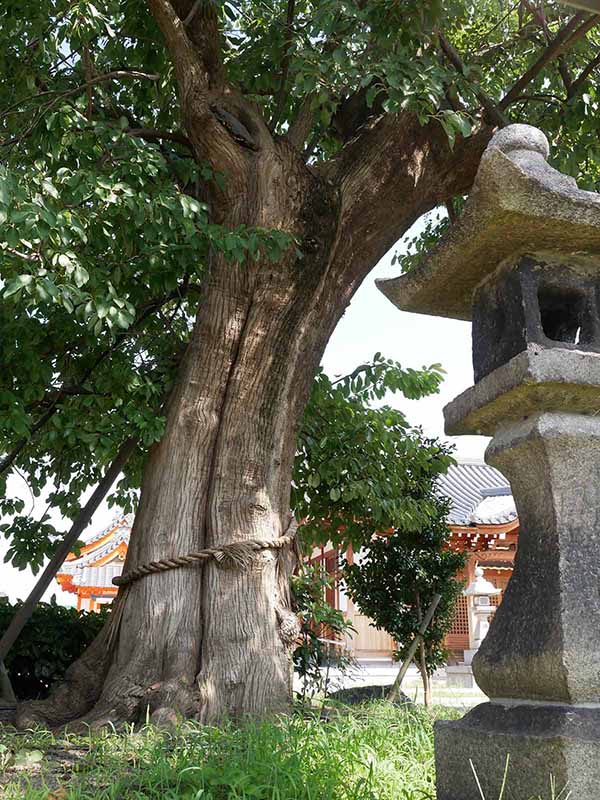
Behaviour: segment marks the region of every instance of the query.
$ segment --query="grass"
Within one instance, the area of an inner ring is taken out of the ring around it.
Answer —
[[[438,708],[431,714],[421,707],[407,710],[381,702],[373,702],[359,707],[334,709],[328,721],[296,715],[268,722],[249,722],[215,728],[187,722],[171,732],[150,727],[122,732],[104,731],[85,737],[70,735],[58,737],[41,730],[16,734],[0,727],[0,799],[8,800],[216,800],[435,800],[435,784],[433,746],[433,722],[436,717],[457,718],[464,713],[456,709]]]
[[[22,761],[27,761],[26,752],[33,753],[34,767],[9,770],[4,777],[10,779],[0,791],[3,800],[49,800],[84,800],[283,800],[423,800],[434,797],[434,775],[431,715],[422,710],[406,711],[375,702],[327,721],[293,716],[273,722],[251,723],[215,728],[186,723],[174,732],[160,731],[149,727],[125,735],[107,731],[88,737],[55,738],[47,732],[32,732],[19,736],[0,733],[0,743]]]

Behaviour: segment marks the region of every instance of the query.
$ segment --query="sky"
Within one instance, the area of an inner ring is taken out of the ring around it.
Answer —
[[[488,440],[482,436],[445,437],[443,423],[443,407],[474,382],[471,358],[471,323],[401,312],[375,287],[375,279],[395,276],[400,269],[390,263],[395,249],[402,250],[402,245],[392,249],[369,275],[355,296],[329,342],[323,360],[324,369],[332,376],[346,374],[378,352],[401,363],[405,367],[419,368],[439,362],[447,373],[439,394],[416,401],[409,401],[400,396],[391,395],[384,400],[403,411],[411,424],[421,427],[426,435],[441,437],[455,445],[457,458],[481,460]],[[10,600],[24,599],[37,580],[30,571],[19,571],[1,562],[8,547],[6,541],[0,541],[0,591],[8,594]],[[98,509],[83,538],[105,528],[118,513],[104,504]],[[61,591],[57,583],[53,582],[43,599],[48,600],[54,593],[58,602],[67,605],[74,605],[74,596]],[[19,478],[12,478],[10,486],[27,502],[30,498],[27,488]],[[68,526],[55,516],[53,520],[59,529],[66,530]],[[414,227],[405,238],[406,242],[419,231]]]

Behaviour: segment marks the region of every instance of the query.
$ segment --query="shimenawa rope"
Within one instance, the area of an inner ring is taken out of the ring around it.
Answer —
[[[294,543],[296,536],[295,524],[293,520],[288,528],[291,532],[275,540],[251,540],[243,542],[237,542],[218,547],[208,548],[181,556],[166,558],[144,564],[132,569],[128,572],[112,579],[112,583],[117,586],[126,586],[146,576],[180,568],[213,559],[223,568],[247,570],[254,559],[257,552],[268,549],[280,550],[285,547]]]

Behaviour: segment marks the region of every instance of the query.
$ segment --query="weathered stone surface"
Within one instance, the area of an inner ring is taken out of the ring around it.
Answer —
[[[520,521],[520,540],[513,575],[488,633],[472,662],[475,681],[493,702],[479,706],[459,722],[439,724],[436,731],[437,800],[478,800],[499,797],[507,754],[512,757],[505,800],[550,797],[552,775],[558,797],[565,786],[577,800],[598,800],[600,793],[600,465],[600,195],[579,190],[573,180],[547,165],[548,142],[536,128],[509,126],[494,137],[482,159],[474,187],[461,217],[431,254],[409,274],[378,285],[400,309],[473,320],[475,384],[444,409],[447,433],[482,433],[494,436],[485,460],[502,471],[510,481]],[[471,769],[471,761],[481,782],[481,792]]]
[[[511,707],[488,703],[478,706],[457,722],[440,722],[436,723],[435,738],[438,800],[482,800],[474,775],[475,770],[485,797],[494,800],[499,797],[508,755],[507,785],[504,792],[505,800],[525,800],[551,797],[551,780],[555,781],[556,797],[565,798],[569,790],[573,800],[596,800],[600,795],[600,709],[576,708],[572,707],[523,705]],[[567,791],[559,794],[566,787]]]
[[[497,468],[510,480],[522,530],[513,574],[487,636],[473,661],[473,671],[478,685],[490,697],[578,704],[600,704],[600,506],[600,418],[563,413],[543,413],[504,427],[496,434],[486,453],[486,461]]]
[[[526,125],[511,125],[495,134],[483,156],[474,185],[462,215],[435,249],[412,271],[398,278],[377,281],[378,288],[396,305],[403,310],[471,320],[473,294],[480,282],[509,260],[528,253],[539,259],[546,254],[561,254],[565,261],[579,253],[600,254],[600,195],[578,189],[573,179],[560,173],[547,164],[548,142],[541,131]]]
[[[469,434],[493,435],[499,426],[520,420],[540,411],[570,411],[585,415],[596,416],[600,410],[600,354],[569,350],[562,348],[544,349],[538,345],[530,345],[527,349],[485,377],[474,386],[469,388],[444,408],[446,434],[450,435]]]

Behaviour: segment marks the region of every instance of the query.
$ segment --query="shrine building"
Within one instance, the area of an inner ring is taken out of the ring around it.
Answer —
[[[126,556],[133,520],[132,515],[120,515],[106,528],[85,541],[78,554],[70,552],[56,577],[63,591],[77,595],[77,609],[97,612],[103,604],[110,603],[117,593],[117,588],[112,583],[112,578],[121,574]]]
[[[464,572],[459,575],[467,585],[472,580],[476,566],[483,567],[485,578],[502,592],[490,600],[498,606],[512,573],[519,532],[519,523],[509,484],[499,471],[481,462],[464,461],[451,467],[439,481],[440,493],[450,498],[451,506],[448,522],[451,532],[450,547],[468,551],[469,557]],[[110,603],[118,591],[111,580],[122,573],[133,521],[131,515],[121,515],[102,531],[88,539],[77,555],[70,553],[57,577],[62,590],[77,594],[77,608],[96,612],[102,604]],[[343,611],[354,627],[355,633],[345,644],[354,657],[360,659],[390,659],[395,648],[393,640],[385,632],[375,629],[368,617],[360,613],[338,583],[334,582],[327,592],[327,599],[330,604]],[[466,597],[460,597],[453,625],[446,642],[452,661],[462,661],[463,651],[469,647],[469,617]],[[335,578],[338,572],[341,554],[331,546],[313,550],[311,563],[322,563],[328,573]],[[345,555],[356,560],[361,555],[349,552]]]

